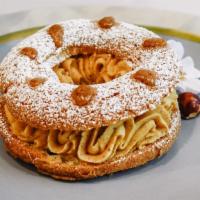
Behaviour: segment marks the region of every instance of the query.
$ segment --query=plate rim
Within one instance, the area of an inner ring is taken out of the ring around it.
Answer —
[[[137,25],[148,29],[156,33],[161,34],[165,34],[169,36],[172,36],[183,39],[198,43],[200,43],[200,35],[176,29],[156,26],[142,25],[139,24]],[[35,27],[24,29],[6,34],[2,35],[0,35],[0,45],[14,40],[21,39],[22,39],[31,35],[42,28],[46,27],[44,26],[37,26]]]

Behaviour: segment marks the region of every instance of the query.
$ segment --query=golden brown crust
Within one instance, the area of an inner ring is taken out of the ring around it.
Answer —
[[[99,48],[98,46],[94,45],[89,45],[91,46],[84,44],[80,44],[82,45],[72,45],[68,47],[65,51],[68,54],[72,56],[83,55],[87,55],[95,53],[100,54],[110,54],[114,56],[115,58],[120,59],[128,60],[133,62],[135,66],[139,65],[140,63],[140,58],[138,54],[135,54],[137,53],[133,51],[131,56],[128,56],[126,52],[124,52],[120,49],[115,48],[113,44],[112,48]]]
[[[11,113],[20,120],[41,129],[78,130],[85,130],[109,125],[115,122],[131,117],[136,117],[147,111],[155,109],[156,106],[161,103],[162,98],[168,95],[179,82],[180,64],[174,51],[161,39],[155,34],[143,28],[122,22],[117,22],[117,27],[112,18],[104,18],[103,22],[103,26],[108,28],[99,28],[97,21],[81,19],[71,20],[65,21],[43,29],[20,43],[6,56],[0,65],[0,82],[6,102]],[[67,58],[74,57],[78,54],[104,53],[109,54],[118,59],[122,59],[131,69],[128,73],[123,74],[116,77],[111,81],[101,84],[94,84],[93,86],[97,91],[95,97],[86,106],[78,106],[73,104],[71,96],[72,92],[77,86],[69,83],[61,83],[54,70],[55,65],[59,65]],[[157,74],[155,83],[148,79],[148,83],[155,85],[153,88],[143,83],[144,81],[140,73],[140,81],[136,81],[131,78],[132,74],[136,73],[141,69],[151,70]],[[39,77],[38,76],[47,80],[34,89],[28,84],[27,79],[34,79]],[[25,56],[18,53],[24,48],[26,49]],[[144,45],[148,48],[147,49],[142,46],[144,39],[148,43]],[[37,59],[28,59],[26,55],[32,56]],[[37,50],[37,56],[33,53],[33,49]],[[30,51],[28,54],[26,48]],[[29,48],[33,48],[31,52]]]
[[[61,160],[57,160],[56,157],[50,156],[46,153],[38,149],[35,149],[29,145],[21,141],[14,136],[12,134],[8,128],[8,126],[4,116],[2,115],[3,111],[2,106],[0,111],[1,119],[1,124],[0,131],[3,137],[3,140],[8,152],[16,158],[19,158],[24,161],[32,164],[36,167],[38,171],[44,174],[49,175],[54,178],[58,179],[67,180],[75,180],[95,178],[95,177],[113,173],[142,165],[149,161],[161,156],[168,151],[174,142],[179,132],[180,128],[180,117],[178,111],[175,115],[174,118],[176,122],[171,129],[170,135],[162,138],[153,144],[147,146],[141,150],[137,150],[133,152],[128,153],[125,157],[117,158],[113,158],[112,160],[99,164],[91,164],[83,162],[73,163],[62,162]]]

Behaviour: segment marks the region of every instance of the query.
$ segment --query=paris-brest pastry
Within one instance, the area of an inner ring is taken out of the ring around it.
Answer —
[[[0,100],[0,133],[6,148],[11,155],[35,166],[39,172],[49,175],[57,179],[71,180],[88,179],[139,166],[162,155],[168,151],[174,142],[179,132],[180,126],[180,117],[175,88],[180,78],[180,66],[178,58],[174,52],[168,45],[166,41],[154,33],[143,28],[116,20],[112,17],[106,17],[99,20],[76,19],[54,24],[44,28],[21,42],[9,52],[0,65],[0,86],[2,93]]]

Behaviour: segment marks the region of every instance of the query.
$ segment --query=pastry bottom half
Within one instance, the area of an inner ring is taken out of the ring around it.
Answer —
[[[170,149],[176,138],[180,130],[180,115],[176,99],[176,95],[172,93],[167,97],[163,101],[155,110],[146,113],[138,117],[131,119],[123,120],[107,127],[102,127],[90,130],[80,131],[40,130],[17,120],[13,117],[4,103],[0,103],[0,132],[7,150],[11,155],[35,166],[39,172],[49,175],[56,179],[71,180],[89,179],[136,167],[144,164],[164,154]]]

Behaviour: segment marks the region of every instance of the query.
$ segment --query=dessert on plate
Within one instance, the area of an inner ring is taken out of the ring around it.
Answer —
[[[0,86],[2,93],[0,100],[0,133],[6,148],[11,155],[35,166],[39,172],[49,175],[57,179],[71,180],[86,179],[113,173],[142,165],[166,153],[175,141],[180,129],[180,116],[175,88],[179,82],[181,73],[179,61],[175,53],[169,46],[166,41],[154,33],[143,28],[116,20],[112,17],[106,17],[99,20],[76,19],[54,24],[44,28],[21,42],[9,52],[0,65]]]

